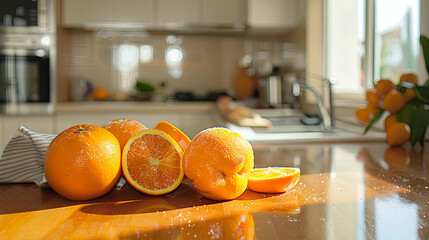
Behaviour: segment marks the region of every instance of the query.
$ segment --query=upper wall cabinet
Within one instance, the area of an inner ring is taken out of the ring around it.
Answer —
[[[62,0],[61,3],[62,26],[69,27],[81,27],[96,28],[106,26],[117,27],[137,24],[144,26],[152,26],[154,21],[153,0]]]
[[[299,0],[248,0],[248,24],[251,28],[262,29],[284,29],[294,27],[298,23],[299,19],[305,17],[305,1]]]
[[[96,29],[121,27],[123,28],[168,29],[176,30],[176,28],[200,27],[219,27],[224,28],[242,26],[247,25],[254,29],[282,29],[294,27],[297,23],[301,15],[305,16],[305,1],[299,0],[61,0],[62,8],[62,26],[67,27],[90,28]]]
[[[221,25],[236,24],[243,25],[247,24],[247,11],[248,5],[247,7],[248,1],[246,0],[203,0],[203,23],[207,25]]]
[[[195,26],[199,27],[206,26],[245,25],[247,22],[247,0],[146,0],[62,0],[62,26],[67,27],[90,28],[121,27],[128,28],[137,27],[141,27],[149,29],[170,29],[176,27],[184,27]]]
[[[190,23],[195,24],[201,22],[202,18],[202,11],[201,13],[202,5],[202,1],[198,0],[158,0],[158,22],[160,25],[167,24],[185,24]]]

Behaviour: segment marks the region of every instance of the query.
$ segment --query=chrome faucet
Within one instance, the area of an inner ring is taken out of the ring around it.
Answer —
[[[334,119],[332,91],[332,86],[335,82],[334,79],[322,77],[314,74],[310,74],[306,73],[306,76],[300,79],[316,78],[321,80],[323,85],[323,91],[321,95],[316,88],[310,85],[302,80],[296,80],[292,85],[292,94],[297,97],[301,95],[303,89],[307,89],[311,91],[315,95],[317,104],[321,115],[322,120],[323,128],[325,132],[332,132],[334,125]]]

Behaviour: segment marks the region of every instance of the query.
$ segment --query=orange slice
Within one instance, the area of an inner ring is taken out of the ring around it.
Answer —
[[[293,188],[298,182],[300,178],[300,168],[278,167],[272,168],[261,168],[253,169],[250,173],[248,177],[248,188],[253,191],[267,193],[278,193],[285,192]]]
[[[155,130],[159,130],[164,132],[171,136],[179,145],[181,147],[182,151],[184,151],[186,147],[191,141],[189,137],[179,129],[170,123],[165,121],[161,121],[161,122],[157,124],[154,128]]]
[[[176,189],[180,184],[184,175],[181,161],[183,153],[180,147],[174,139],[165,133],[157,130],[146,129],[141,131],[130,139],[125,146],[122,155],[122,167],[124,175],[127,180],[133,187],[142,192],[151,195],[160,195],[168,193]]]

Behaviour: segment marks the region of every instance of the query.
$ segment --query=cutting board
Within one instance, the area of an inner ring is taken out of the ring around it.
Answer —
[[[272,123],[268,120],[263,118],[258,114],[253,111],[249,108],[241,105],[234,104],[230,98],[226,96],[218,99],[217,104],[218,108],[225,119],[230,122],[239,126],[248,127],[255,127],[268,128],[272,127]]]

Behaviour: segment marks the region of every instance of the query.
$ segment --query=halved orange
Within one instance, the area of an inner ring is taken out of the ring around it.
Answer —
[[[168,193],[176,189],[180,184],[183,178],[184,174],[181,161],[183,153],[180,147],[174,139],[165,133],[157,130],[145,129],[129,139],[123,150],[122,157],[122,167],[124,175],[127,180],[133,187],[142,192],[151,195],[160,195]]]
[[[300,178],[300,168],[280,167],[274,167],[272,168],[259,168],[253,169],[250,173],[248,177],[248,188],[253,191],[257,192],[268,193],[278,193],[285,192],[293,188],[298,182]]]
[[[165,121],[160,121],[154,128],[155,130],[159,130],[164,132],[171,136],[179,145],[181,147],[182,151],[184,151],[186,147],[191,141],[189,137],[179,129],[170,123]]]

